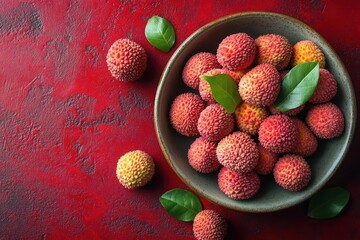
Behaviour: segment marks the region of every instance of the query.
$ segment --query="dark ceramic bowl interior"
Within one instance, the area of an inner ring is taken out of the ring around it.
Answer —
[[[225,207],[241,211],[252,212],[270,212],[294,206],[308,198],[321,188],[332,176],[343,160],[349,147],[354,131],[356,119],[356,101],[350,78],[343,64],[331,46],[316,32],[311,28],[298,20],[284,15],[264,12],[246,12],[224,17],[201,27],[183,42],[170,59],[162,75],[157,91],[155,100],[154,115],[155,126],[159,142],[166,158],[174,171],[192,190],[209,200]],[[217,182],[217,172],[212,174],[201,174],[192,169],[187,160],[187,152],[190,145],[195,139],[180,135],[172,128],[169,118],[169,110],[172,102],[177,95],[184,92],[197,92],[187,87],[182,81],[181,72],[187,60],[196,53],[205,51],[215,53],[218,45],[222,39],[229,35],[238,32],[244,32],[255,38],[261,35],[271,33],[279,34],[287,37],[292,44],[304,39],[314,41],[322,49],[326,56],[326,67],[335,77],[338,83],[338,91],[336,96],[332,101],[341,108],[345,117],[345,130],[340,137],[330,140],[319,140],[319,148],[313,156],[306,158],[312,170],[312,180],[306,188],[299,192],[291,192],[283,189],[276,184],[272,175],[261,177],[261,187],[256,196],[248,200],[240,201],[232,200],[219,190]]]

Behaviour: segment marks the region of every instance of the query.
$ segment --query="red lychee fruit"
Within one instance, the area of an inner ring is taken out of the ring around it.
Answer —
[[[302,156],[296,155],[285,155],[279,159],[275,165],[274,170],[274,177],[276,182],[282,187],[290,191],[299,191],[308,185],[311,179],[311,170],[308,164]]]
[[[274,66],[270,64],[262,64],[255,67],[243,76],[240,81],[239,86],[239,92],[242,99],[246,102],[252,105],[257,106],[267,106],[272,105],[275,101],[277,97],[280,90],[280,77],[278,72]]]
[[[170,109],[170,120],[171,124],[176,131],[183,135],[188,136],[195,136],[199,134],[197,127],[197,123],[201,113],[205,108],[205,104],[199,95],[192,93],[184,93],[177,96],[173,102]]]
[[[211,104],[204,109],[201,113],[198,122],[197,127],[200,135],[210,141],[218,141],[233,131],[234,127],[234,120],[232,115],[228,114],[222,106],[218,104]]]
[[[274,166],[277,161],[279,157],[278,154],[272,152],[263,147],[261,144],[258,144],[259,159],[255,169],[256,172],[261,175],[265,175],[270,174],[273,170]]]
[[[252,138],[248,134],[238,131],[225,137],[219,142],[216,150],[216,154],[219,162],[224,166],[234,171],[241,172],[248,172],[254,169],[257,164],[259,156],[258,151],[256,144]]]
[[[296,127],[292,120],[288,116],[284,115],[272,115],[267,118],[261,123],[258,134],[259,134],[259,141],[263,147],[273,152],[278,153],[282,153],[291,151],[296,143],[297,131]]]
[[[296,143],[294,147],[291,151],[292,153],[300,155],[304,157],[310,156],[311,155],[316,151],[318,146],[318,142],[315,136],[314,135],[304,122],[297,118],[292,118],[293,121],[297,129],[298,136],[297,137]]]
[[[253,135],[257,133],[261,123],[264,120],[269,116],[269,114],[268,110],[264,107],[259,107],[253,106],[245,102],[244,102],[236,108],[234,114],[236,126],[238,127],[238,129],[247,133]]]
[[[198,137],[191,145],[188,151],[188,160],[190,165],[197,171],[203,173],[210,173],[215,171],[219,169],[221,165],[220,164],[218,160],[216,155],[216,151],[217,143],[215,142],[211,142],[202,137]]]
[[[343,132],[345,127],[345,123],[343,114],[339,107],[334,104],[329,102],[330,103],[326,103],[313,106],[308,112],[306,118],[306,122],[314,134],[318,137],[324,139],[329,139],[334,138],[340,136]]]
[[[320,69],[318,83],[315,90],[313,94],[309,100],[310,103],[315,103],[313,104],[320,103],[324,103],[329,101],[336,95],[337,91],[337,83],[334,77],[328,70],[324,69]]]
[[[257,48],[254,39],[245,33],[237,33],[228,36],[222,40],[218,47],[216,56],[219,63],[225,68],[233,71],[237,71],[246,68],[252,64],[256,56]]]
[[[213,210],[203,210],[196,215],[193,222],[193,229],[194,237],[198,240],[221,240],[225,239],[227,232],[227,223],[226,221],[220,214]]]
[[[147,56],[144,48],[140,45],[133,41],[129,39],[117,39],[111,46],[107,54],[106,59],[107,64],[108,68],[112,75],[114,77],[121,81],[126,82],[130,82],[138,80],[143,74],[147,66]]]
[[[243,200],[248,199],[256,195],[256,194],[260,188],[260,179],[258,175],[253,171],[245,173],[241,173],[234,171],[230,170],[229,168],[223,167],[220,171],[218,175],[218,184],[221,191],[231,199],[239,200]]]
[[[218,63],[215,55],[211,53],[206,52],[202,52],[194,55],[187,61],[183,70],[182,75],[183,80],[186,85],[194,89],[197,89],[199,85],[200,78],[199,77],[208,71],[212,69],[219,68],[222,66]]]
[[[275,66],[277,70],[281,70],[287,67],[289,63],[292,56],[292,46],[288,40],[288,39],[283,36],[274,34],[267,34],[258,37],[255,41],[258,48],[258,54],[256,60],[257,64],[269,63]]]

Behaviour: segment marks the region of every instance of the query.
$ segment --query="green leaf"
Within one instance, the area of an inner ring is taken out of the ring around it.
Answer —
[[[347,204],[349,200],[350,194],[346,189],[339,187],[333,187],[335,188],[330,188],[322,190],[314,195],[311,199],[309,203],[308,210],[308,216],[312,218],[321,219],[326,219],[334,217],[338,215]]]
[[[168,52],[174,44],[175,42],[175,32],[172,24],[167,20],[161,17],[157,16],[153,16],[153,17],[149,19],[145,28],[145,34],[147,39],[150,43],[153,46],[161,50],[161,51]]]
[[[302,105],[308,101],[314,92],[316,88],[318,82],[319,76],[319,64],[316,62],[307,62],[294,66],[296,67],[292,68],[282,81],[281,89],[277,99],[274,104],[276,108],[283,112],[293,109]]]
[[[225,74],[216,74],[218,75],[211,76],[201,75],[203,76],[199,76],[210,84],[211,91],[214,98],[219,104],[225,108],[228,113],[233,113],[238,105],[241,101],[241,99],[240,95],[238,91],[238,87],[234,81],[229,75]]]
[[[177,188],[169,191],[163,194],[159,199],[162,205],[168,213],[177,219],[186,222],[193,221],[197,213],[203,210],[202,205],[198,197],[193,193],[183,189]]]

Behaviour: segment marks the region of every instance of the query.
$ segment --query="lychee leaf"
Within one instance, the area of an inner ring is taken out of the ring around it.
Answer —
[[[149,19],[145,28],[145,35],[150,44],[160,50],[165,52],[169,52],[175,42],[175,31],[173,25],[167,20],[161,17],[157,16],[154,16]]]
[[[233,113],[238,105],[241,101],[241,99],[240,95],[238,91],[238,87],[234,81],[229,75],[225,74],[216,74],[218,75],[210,76],[202,75],[200,77],[209,83],[212,94],[214,98],[219,104],[225,108],[228,113]]]
[[[197,196],[193,193],[183,189],[179,188],[175,188],[165,193],[159,198],[160,202],[167,212],[174,217],[179,220],[187,222],[193,221],[197,213],[203,210],[202,204]]]
[[[310,99],[314,92],[316,88],[318,82],[319,76],[319,63],[315,62],[307,62],[297,65],[291,69],[285,77],[282,82],[280,92],[274,105],[279,111],[284,112],[296,108],[304,104]]]
[[[324,189],[315,194],[311,199],[308,206],[308,216],[312,218],[319,219],[325,219],[332,218],[338,215],[347,204],[350,197],[350,193],[346,189],[339,187],[334,187],[332,188]]]

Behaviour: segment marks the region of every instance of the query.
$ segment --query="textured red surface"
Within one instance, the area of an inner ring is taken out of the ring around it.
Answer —
[[[360,1],[352,1],[200,1],[193,3],[178,1],[167,3],[159,1],[68,1],[21,1],[0,1],[0,220],[0,239],[192,239],[192,224],[178,221],[165,212],[158,201],[159,196],[166,191],[175,187],[187,188],[167,164],[158,144],[153,125],[153,105],[155,93],[162,70],[173,52],[194,30],[207,23],[225,15],[245,11],[268,11],[286,14],[299,19],[311,26],[326,38],[343,60],[351,76],[356,92],[360,95]],[[344,212],[335,219],[320,221],[306,217],[307,202],[279,212],[264,214],[241,213],[226,209],[201,199],[205,208],[218,210],[227,220],[230,226],[228,239],[360,239],[360,165],[358,160],[359,150],[355,148],[360,139],[360,133],[358,127],[352,146],[343,164],[328,184],[342,186],[351,191],[351,200]],[[105,54],[115,39],[128,37],[142,45],[148,53],[149,65],[141,80],[134,83],[121,83],[111,77],[105,63]],[[118,183],[115,174],[116,160],[124,153],[135,149],[141,149],[152,155],[156,163],[156,176],[149,185],[139,190],[127,190]],[[160,15],[171,21],[175,27],[177,36],[175,47],[170,53],[164,53],[152,47],[145,39],[144,30],[147,19],[154,15]]]

